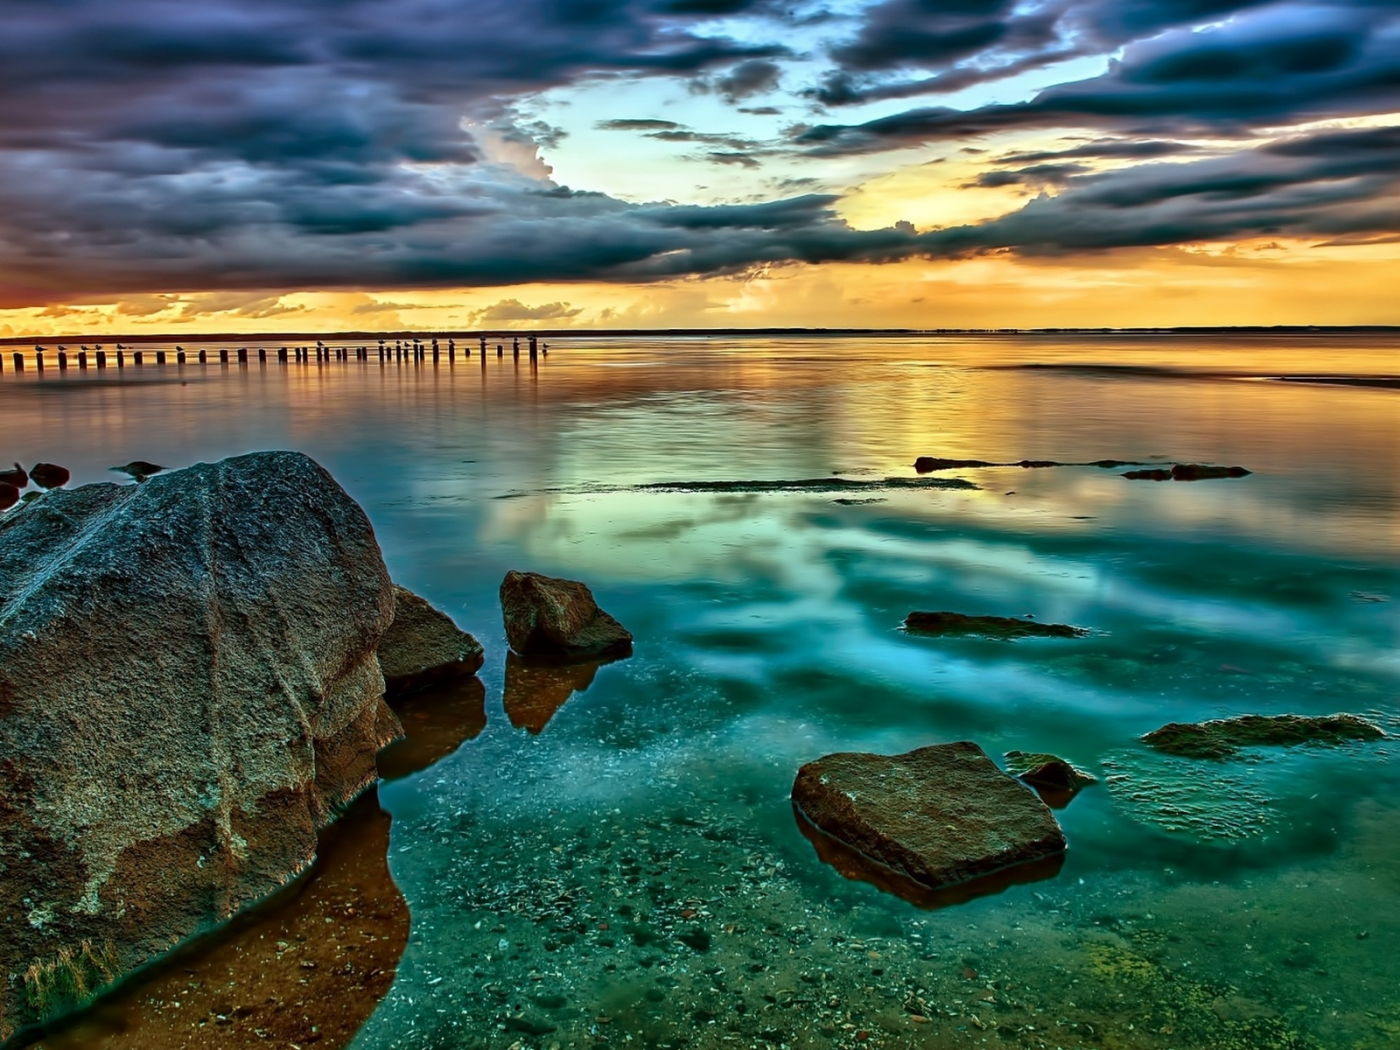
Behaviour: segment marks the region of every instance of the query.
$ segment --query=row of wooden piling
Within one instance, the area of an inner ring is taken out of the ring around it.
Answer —
[[[211,354],[216,354],[219,364],[227,365],[233,360],[246,365],[254,356],[260,363],[275,359],[278,363],[347,361],[352,360],[369,361],[377,355],[378,362],[440,360],[445,356],[449,363],[456,360],[458,349],[455,338],[447,340],[445,349],[439,339],[434,338],[430,344],[417,340],[407,344],[400,340],[391,346],[384,340],[380,340],[377,348],[368,346],[328,346],[319,341],[313,346],[285,346],[274,348],[245,348],[188,351],[178,346],[172,351],[161,349],[147,351],[118,346],[112,353],[100,348],[89,351],[86,347],[71,355],[64,347],[55,351],[58,371],[67,371],[73,358],[79,370],[107,368],[111,359],[120,370],[127,366],[129,355],[132,366],[141,367],[147,363],[147,355],[153,353],[156,366],[167,365],[172,352],[178,365],[187,364],[192,353],[200,365],[208,364]],[[532,334],[528,339],[528,356],[532,362],[548,354],[548,345],[542,343]],[[45,347],[35,346],[33,353],[35,369],[41,372],[46,368]],[[26,362],[21,350],[12,354],[14,372],[24,372]],[[478,340],[480,358],[484,365],[488,352],[487,338],[482,336]],[[515,336],[512,341],[512,356],[517,360],[521,355],[521,338]],[[472,356],[471,345],[463,345],[462,355],[465,360]],[[496,357],[504,358],[505,343],[497,343]],[[0,373],[4,370],[4,357],[0,355]]]

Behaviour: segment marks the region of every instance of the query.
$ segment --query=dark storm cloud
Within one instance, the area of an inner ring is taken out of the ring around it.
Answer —
[[[966,184],[964,188],[999,188],[1014,185],[1020,185],[1037,187],[1061,185],[1074,177],[1090,170],[1087,166],[1073,163],[1042,163],[1016,169],[997,169],[981,173],[973,180]]]
[[[1079,56],[1108,54],[1122,46],[1177,26],[1194,27],[1265,6],[1265,0],[1050,0],[1030,5],[1011,0],[883,0],[868,11],[854,37],[831,50],[836,65],[810,94],[825,105],[842,105],[956,90]]]
[[[1016,152],[1005,154],[998,158],[998,163],[1018,165],[1085,159],[1101,159],[1144,160],[1200,152],[1200,147],[1191,144],[1165,140],[1101,139],[1061,150]]]
[[[1400,110],[1400,8],[1393,4],[1353,0],[1321,6],[1276,5],[1248,12],[1225,24],[1197,31],[1178,29],[1130,46],[1103,76],[1049,88],[1028,102],[986,106],[965,111],[944,107],[924,107],[854,125],[823,125],[803,130],[797,141],[817,155],[868,152],[1015,130],[1072,127],[1095,128],[1141,135],[1233,134],[1264,125]],[[1119,15],[1113,24],[1150,24],[1146,4],[1135,21]]]
[[[1035,6],[1000,0],[888,0],[874,5],[834,57],[853,94],[935,78],[946,87],[1129,42],[1124,58],[1102,77],[1050,89],[1028,103],[971,110],[921,109],[861,125],[810,128],[798,140],[808,154],[863,152],[1006,129],[1069,127],[1117,137],[1052,152],[1004,156],[979,184],[1061,188],[994,222],[920,234],[905,222],[880,230],[851,229],[828,194],[716,208],[633,203],[549,183],[532,150],[564,134],[546,123],[511,123],[512,99],[591,78],[666,76],[704,85],[729,102],[780,89],[782,50],[707,34],[706,19],[741,17],[812,22],[821,11],[768,0],[105,0],[6,0],[0,10],[0,305],[48,304],[126,294],[138,305],[163,292],[220,291],[257,304],[294,289],[501,286],[530,282],[637,281],[726,273],[788,262],[883,261],[998,251],[1055,253],[1261,234],[1347,241],[1396,233],[1394,133],[1335,132],[1224,157],[1093,173],[1078,162],[1103,159],[1141,161],[1186,151],[1161,136],[1246,131],[1259,123],[1400,109],[1400,18],[1395,4],[1350,0],[1312,7],[1177,0],[1047,0]],[[598,126],[693,146],[700,161],[753,168],[774,146],[656,119],[617,117]],[[1237,19],[1199,33],[1174,28],[1234,14]],[[790,192],[821,184],[794,177]]]
[[[1016,212],[991,222],[930,232],[920,239],[933,255],[1008,250],[1031,255],[1069,254],[1086,251],[1279,236],[1347,241],[1390,236],[1400,232],[1400,127],[1331,132],[1290,139],[1234,155],[1180,163],[1158,163],[1071,178],[1058,196],[1041,196]]]

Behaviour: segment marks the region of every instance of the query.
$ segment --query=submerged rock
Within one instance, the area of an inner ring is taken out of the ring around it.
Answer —
[[[450,676],[475,674],[484,662],[483,648],[473,636],[459,629],[450,617],[404,587],[394,585],[395,611],[393,622],[379,642],[378,656],[385,680],[387,693],[397,694],[418,689]]]
[[[1130,480],[1175,481],[1194,481],[1212,479],[1241,478],[1249,476],[1252,472],[1241,466],[1219,466],[1196,464],[1176,464],[1169,468],[1157,468],[1136,470],[1125,472],[1122,476]]]
[[[1217,466],[1197,464],[1177,464],[1172,467],[1171,472],[1173,479],[1179,481],[1191,481],[1211,479],[1238,478],[1249,476],[1252,472],[1241,466]]]
[[[1127,479],[1135,480],[1169,481],[1174,479],[1170,469],[1160,468],[1126,471],[1122,476]]]
[[[922,456],[917,458],[914,464],[914,468],[918,473],[922,474],[951,469],[991,467],[1001,465],[987,461],[972,459],[959,459]]]
[[[910,612],[903,625],[905,630],[912,633],[936,635],[966,636],[970,635],[1002,640],[1009,640],[1026,637],[1078,638],[1088,635],[1088,630],[1068,625],[1039,623],[1033,620],[991,616],[972,616],[951,612]]]
[[[929,746],[898,756],[851,753],[833,754],[802,766],[793,785],[792,798],[802,815],[822,831],[864,855],[929,888],[952,886],[1011,867],[1052,857],[1066,850],[1064,835],[1048,807],[1027,788],[998,768],[974,742]]]
[[[0,521],[0,848],[0,1036],[73,1007],[97,988],[266,896],[306,868],[315,854],[318,829],[375,779],[375,751],[399,734],[399,723],[386,706],[375,649],[393,614],[393,592],[371,527],[363,512],[323,469],[302,454],[260,453],[163,475],[137,487],[100,484],[53,492]]]
[[[507,572],[500,589],[505,629],[511,648],[524,658],[567,661],[610,655],[625,655],[631,652],[633,637],[619,622],[599,608],[589,588],[582,583],[530,573]]]
[[[1381,727],[1364,718],[1349,713],[1317,717],[1290,715],[1267,716],[1249,715],[1197,723],[1171,723],[1143,736],[1143,742],[1163,753],[1193,758],[1229,758],[1244,748],[1257,746],[1338,745],[1348,741],[1383,739],[1386,735]]]

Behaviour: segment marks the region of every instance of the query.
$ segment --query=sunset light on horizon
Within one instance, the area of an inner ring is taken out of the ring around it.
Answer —
[[[623,4],[576,0],[368,0],[16,2],[6,6],[0,52],[0,337],[336,331],[798,327],[929,328],[1400,324],[1400,6],[1380,1],[1119,0],[632,0]]]

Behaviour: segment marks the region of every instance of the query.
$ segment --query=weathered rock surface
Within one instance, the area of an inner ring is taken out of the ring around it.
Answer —
[[[1348,713],[1316,717],[1289,715],[1268,716],[1252,715],[1194,723],[1170,723],[1142,737],[1143,742],[1164,753],[1193,758],[1228,758],[1244,748],[1257,746],[1338,745],[1348,741],[1383,739],[1386,735],[1381,727],[1362,717]]]
[[[834,753],[800,768],[791,795],[802,815],[821,830],[870,858],[931,888],[951,886],[1018,865],[1056,856],[1067,848],[1064,836],[1049,808],[1026,787],[999,769],[974,742],[929,746],[895,757],[860,753]]]
[[[318,828],[375,779],[375,751],[400,733],[397,720],[385,705],[376,647],[393,614],[393,593],[372,529],[363,512],[320,466],[298,453],[260,453],[155,477],[139,487],[100,484],[50,492],[0,520],[0,1040],[27,1024],[71,1007],[92,990],[269,894],[310,864]]]
[[[388,694],[399,694],[421,688],[448,677],[475,674],[484,662],[483,648],[473,636],[459,629],[449,616],[405,588],[394,585],[395,609],[393,622],[380,640],[378,655]]]
[[[505,629],[510,646],[517,654],[530,659],[568,661],[608,655],[625,655],[631,652],[633,637],[619,622],[599,608],[589,588],[582,583],[530,573],[507,572],[500,591]]]
[[[914,633],[934,635],[965,636],[970,635],[1002,640],[1030,637],[1078,638],[1089,634],[1087,630],[1069,625],[1040,623],[1032,620],[992,616],[972,616],[951,612],[910,612],[904,623],[904,630]]]

